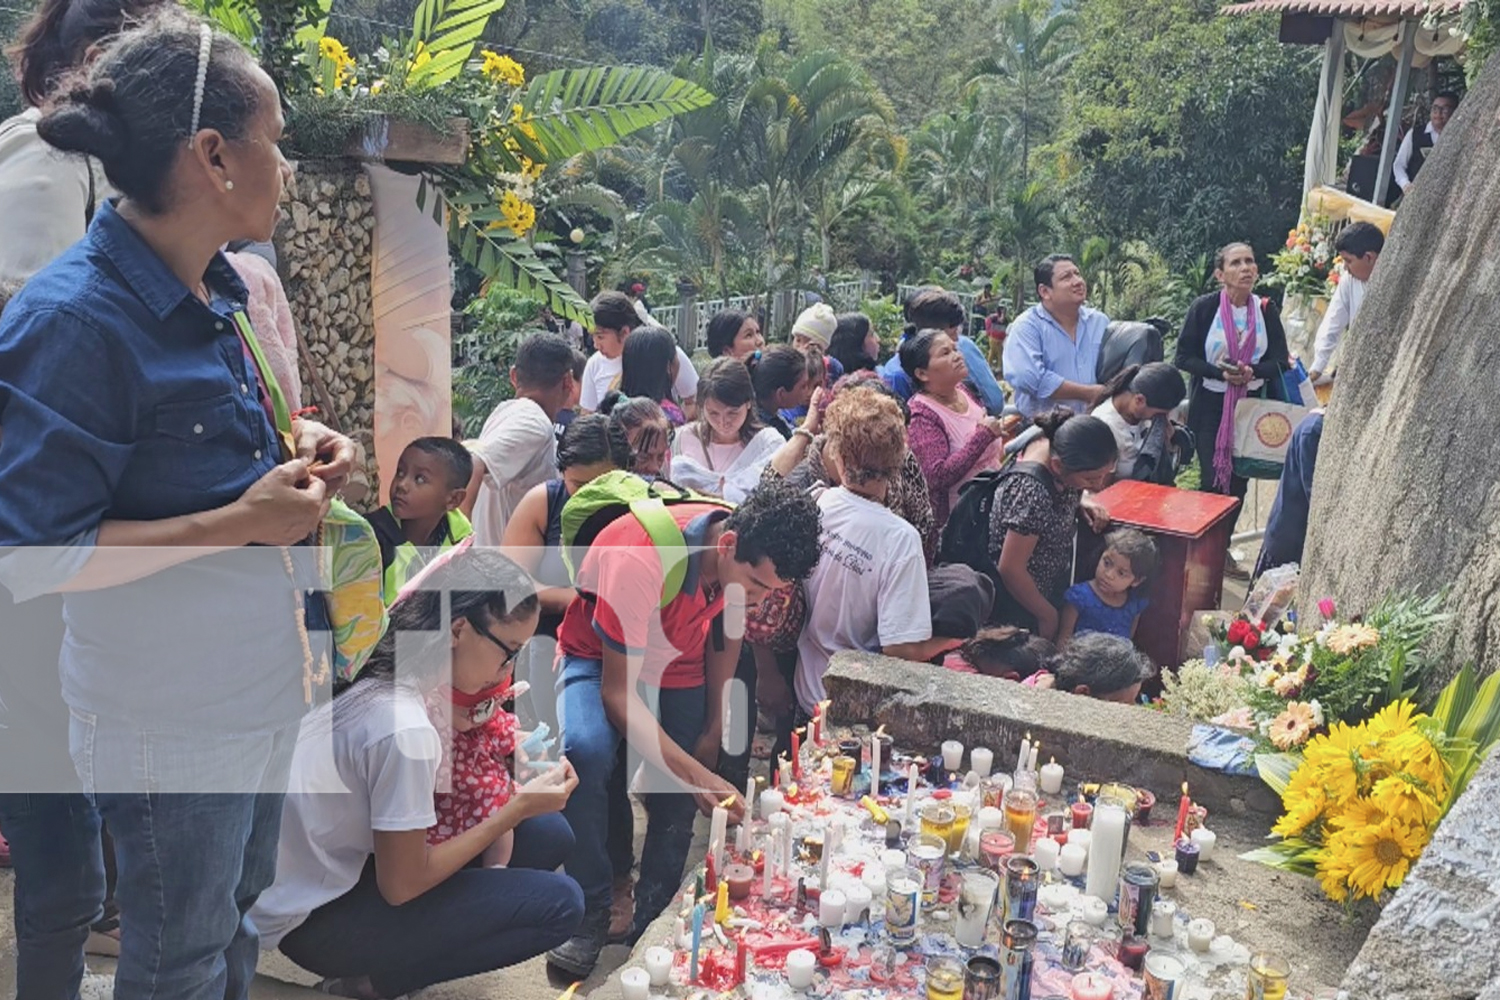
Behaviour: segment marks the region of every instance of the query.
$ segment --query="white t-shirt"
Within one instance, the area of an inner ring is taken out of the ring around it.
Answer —
[[[84,236],[87,225],[90,171],[94,162],[86,157],[63,154],[43,141],[35,131],[42,112],[34,107],[0,123],[0,217],[5,220],[7,237],[0,241],[0,282],[24,282]],[[95,207],[113,194],[102,174],[96,174],[94,191]]]
[[[839,486],[824,490],[817,500],[822,514],[821,559],[805,585],[809,616],[798,645],[799,661],[794,687],[801,706],[809,712],[826,697],[822,678],[833,653],[843,650],[877,651],[895,644],[931,639],[931,615],[923,548],[918,530],[883,505],[858,496]]]
[[[336,706],[326,704],[303,721],[292,763],[289,788],[283,807],[275,882],[260,896],[250,915],[264,950],[274,950],[285,935],[303,923],[310,913],[353,889],[374,849],[374,831],[395,832],[429,829],[436,821],[434,802],[442,745],[419,695],[408,686],[390,685],[369,691],[354,690],[341,697]]]
[[[609,359],[597,352],[589,357],[585,367],[579,405],[581,409],[594,413],[622,371],[622,358]],[[679,370],[673,388],[678,402],[696,397],[699,376],[689,357],[678,346],[676,350]]]
[[[486,470],[474,505],[472,521],[476,546],[500,546],[506,524],[523,497],[533,487],[556,477],[556,437],[553,422],[535,401],[528,399],[512,399],[499,404],[487,420],[478,440],[467,443],[471,452],[485,464]]]
[[[1151,425],[1147,420],[1132,426],[1116,410],[1113,399],[1109,399],[1094,409],[1091,414],[1105,423],[1114,434],[1119,453],[1116,469],[1117,478],[1124,479],[1132,478],[1135,463],[1144,444]]]

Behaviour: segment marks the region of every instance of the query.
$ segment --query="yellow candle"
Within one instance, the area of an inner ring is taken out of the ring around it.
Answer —
[[[720,879],[717,890],[717,896],[715,914],[715,921],[721,925],[727,924],[730,917],[728,886],[727,879]]]

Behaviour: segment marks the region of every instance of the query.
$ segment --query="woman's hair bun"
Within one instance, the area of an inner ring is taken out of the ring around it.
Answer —
[[[75,89],[59,100],[37,124],[38,135],[47,143],[62,152],[83,154],[100,159],[107,167],[124,153],[128,144],[127,126],[115,106],[113,84],[106,79]]]
[[[1060,428],[1068,421],[1077,415],[1073,410],[1059,406],[1048,410],[1040,412],[1033,417],[1033,423],[1042,430],[1047,439],[1052,440]]]

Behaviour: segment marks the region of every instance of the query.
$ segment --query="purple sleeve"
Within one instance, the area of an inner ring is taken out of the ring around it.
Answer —
[[[937,417],[924,411],[924,407],[913,407],[908,433],[909,449],[917,456],[930,491],[945,491],[965,480],[982,454],[995,441],[995,437],[983,426],[978,427],[960,449],[952,450],[945,430]]]

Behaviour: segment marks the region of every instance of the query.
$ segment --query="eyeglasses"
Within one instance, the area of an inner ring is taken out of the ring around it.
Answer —
[[[513,649],[492,633],[483,625],[469,618],[471,624],[477,632],[500,648],[507,655],[500,666],[504,667],[510,666],[529,642],[523,642],[520,646]]]

